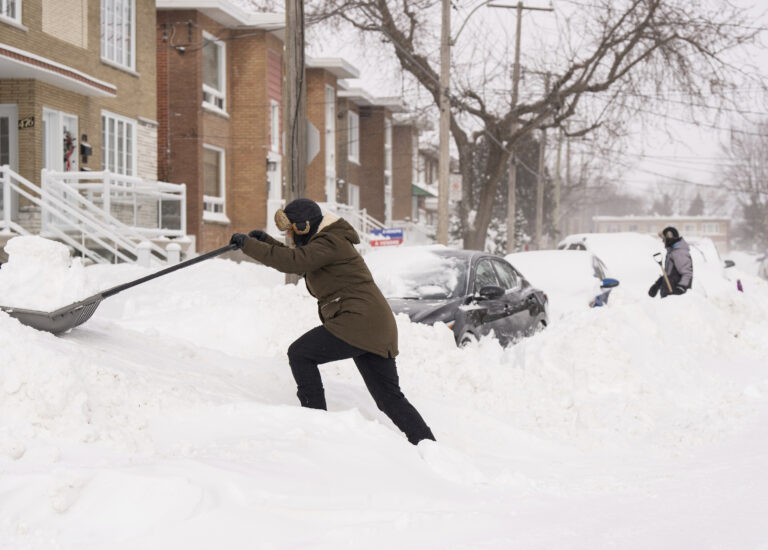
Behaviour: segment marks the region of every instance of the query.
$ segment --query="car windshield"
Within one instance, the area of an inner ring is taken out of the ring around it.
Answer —
[[[404,251],[385,262],[373,261],[368,262],[377,284],[386,298],[417,299],[450,299],[463,295],[466,285],[468,266],[468,259],[438,252],[421,251],[417,253]]]

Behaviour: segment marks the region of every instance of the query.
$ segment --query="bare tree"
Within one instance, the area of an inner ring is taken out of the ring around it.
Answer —
[[[479,42],[472,42],[473,58],[453,61],[453,73],[451,134],[458,151],[461,173],[466,183],[481,178],[481,185],[464,185],[459,214],[465,248],[483,248],[500,182],[504,180],[508,157],[513,148],[538,127],[563,127],[568,119],[583,121],[569,126],[568,135],[579,136],[628,121],[648,110],[658,113],[668,90],[692,104],[705,102],[724,104],[735,81],[746,76],[726,61],[727,54],[742,45],[753,42],[758,31],[750,26],[745,12],[722,0],[594,0],[584,3],[570,1],[571,13],[558,15],[559,43],[538,60],[537,70],[552,74],[550,90],[545,91],[542,78],[534,78],[529,69],[517,105],[511,105],[508,64],[501,63],[491,50],[482,50]],[[389,44],[400,65],[428,94],[435,105],[439,104],[440,93],[435,22],[440,20],[438,0],[316,0],[307,6],[308,21],[347,23],[365,33],[378,33],[383,41]],[[483,151],[483,169],[478,176],[475,158],[481,141],[492,145],[490,151]]]
[[[763,121],[754,127],[735,130],[731,134],[730,145],[723,149],[730,161],[724,171],[723,177],[724,183],[736,197],[742,209],[743,219],[740,238],[746,244],[754,244],[763,248],[768,247],[768,121]]]

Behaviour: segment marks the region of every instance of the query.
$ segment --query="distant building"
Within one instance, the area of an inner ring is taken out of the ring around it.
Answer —
[[[665,227],[670,226],[676,227],[682,237],[706,237],[711,239],[718,247],[721,252],[728,252],[730,245],[730,232],[731,218],[714,216],[655,216],[596,216],[592,217],[594,232],[600,233],[627,232],[649,233],[657,236]]]

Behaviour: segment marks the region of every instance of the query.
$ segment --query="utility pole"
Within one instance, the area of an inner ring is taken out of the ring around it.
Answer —
[[[545,162],[546,142],[547,137],[546,132],[546,128],[542,127],[540,131],[541,133],[539,145],[539,157],[537,179],[536,212],[535,246],[537,250],[541,250],[541,244],[543,228],[543,207]],[[546,73],[545,94],[549,94],[550,80],[550,73]]]
[[[441,61],[439,106],[440,110],[439,135],[438,193],[438,209],[437,240],[439,244],[448,245],[449,204],[450,150],[449,144],[450,136],[450,102],[449,98],[450,86],[450,0],[442,0],[441,48],[440,53]]]
[[[558,135],[557,150],[555,176],[555,194],[554,219],[556,238],[558,241],[562,233],[561,228],[560,200],[561,198],[561,158],[563,135],[562,129],[558,129]]]
[[[285,50],[286,54],[285,68],[286,73],[283,104],[284,108],[283,116],[285,136],[286,176],[285,202],[304,196],[306,187],[306,94],[304,52],[305,45],[304,36],[304,12],[302,0],[286,0]]]
[[[515,249],[516,199],[516,160],[514,148],[510,143],[508,175],[507,227],[507,253],[513,253]],[[512,8],[516,9],[516,19],[515,58],[513,67],[511,107],[516,108],[518,100],[520,71],[520,54],[522,10],[539,11],[554,11],[554,8],[541,8],[524,6],[522,1],[518,1],[516,6],[511,6],[495,4],[489,4],[489,7]],[[511,133],[515,132],[517,125],[516,122],[511,129]]]
[[[304,13],[302,0],[286,0],[285,50],[286,54],[285,67],[286,72],[283,103],[283,126],[286,138],[285,143],[286,171],[285,199],[286,203],[298,198],[304,197],[306,186],[306,162],[307,154],[306,123],[306,95],[304,53],[305,44],[304,37]],[[297,274],[286,274],[285,278],[286,284],[298,284],[299,278]]]

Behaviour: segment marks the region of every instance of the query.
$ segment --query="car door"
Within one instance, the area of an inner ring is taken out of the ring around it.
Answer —
[[[500,260],[493,260],[493,264],[502,287],[506,290],[503,298],[508,314],[506,321],[509,333],[516,340],[523,336],[531,327],[534,320],[528,300],[533,294],[524,290],[520,276],[507,262]]]
[[[477,263],[474,270],[472,292],[475,297],[475,304],[480,307],[480,312],[475,321],[477,331],[482,335],[488,335],[492,330],[503,344],[509,337],[509,327],[507,318],[511,313],[504,298],[496,299],[479,298],[480,290],[486,286],[501,286],[490,258],[482,258]]]

